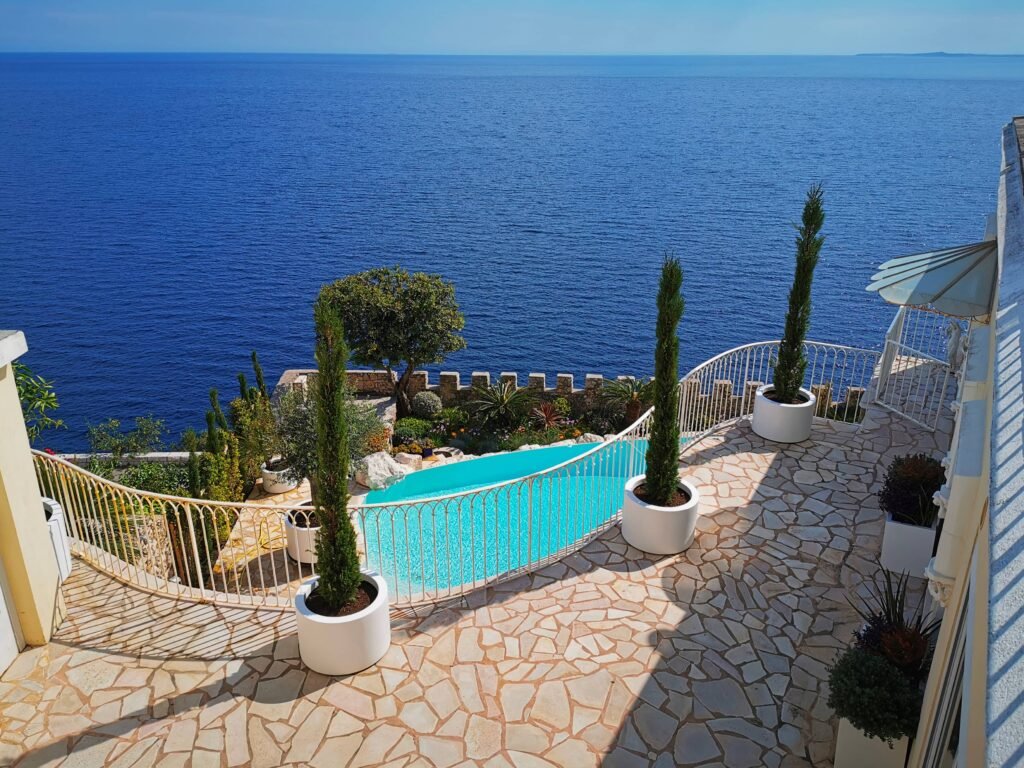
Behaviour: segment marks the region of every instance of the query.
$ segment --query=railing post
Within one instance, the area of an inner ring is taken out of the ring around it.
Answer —
[[[906,314],[906,308],[901,306],[897,312],[886,334],[883,354],[879,366],[878,381],[875,394],[876,399],[881,400],[887,384],[896,355],[897,347],[902,336]]]

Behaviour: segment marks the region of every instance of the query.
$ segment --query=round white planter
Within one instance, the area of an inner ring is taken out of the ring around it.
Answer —
[[[775,402],[765,395],[774,389],[773,385],[761,385],[755,394],[752,428],[756,434],[770,441],[782,443],[795,443],[809,439],[817,402],[816,397],[808,390],[802,387],[799,391],[807,398],[806,402],[795,404],[786,404]]]
[[[291,478],[287,470],[268,470],[265,462],[261,466],[261,471],[262,485],[264,493],[273,495],[283,493],[295,489],[299,483]]]
[[[284,524],[286,536],[286,549],[289,556],[299,564],[315,565],[317,560],[316,553],[316,542],[320,526],[306,527],[295,525],[291,522],[290,514],[286,512],[284,516]]]
[[[325,675],[347,675],[356,673],[373,665],[382,658],[390,646],[391,634],[387,587],[383,579],[375,572],[363,571],[364,581],[376,587],[377,596],[370,606],[357,613],[339,617],[322,616],[309,610],[305,600],[317,583],[316,577],[307,581],[298,590],[295,599],[296,618],[300,657],[308,668]]]
[[[675,507],[664,507],[647,504],[635,495],[634,489],[646,479],[641,475],[632,478],[626,483],[622,511],[622,535],[630,545],[644,552],[661,555],[676,554],[688,548],[693,540],[696,522],[699,514],[699,494],[695,486],[683,479],[678,480],[680,489],[689,495],[689,501],[683,505]]]

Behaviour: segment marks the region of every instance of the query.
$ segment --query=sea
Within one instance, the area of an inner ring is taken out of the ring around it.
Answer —
[[[794,257],[794,230],[808,186],[821,181],[826,192],[826,240],[814,282],[811,338],[877,349],[895,309],[864,289],[877,265],[895,256],[980,240],[996,204],[1002,126],[1024,110],[1024,57],[922,56],[778,57],[500,57],[219,55],[0,55],[0,327],[24,330],[30,349],[23,361],[55,385],[66,429],[46,434],[38,447],[85,450],[87,425],[150,414],[165,421],[172,441],[185,427],[201,427],[210,387],[230,397],[256,349],[272,382],[286,369],[313,366],[312,304],[321,285],[369,267],[396,264],[441,275],[455,284],[468,348],[429,370],[503,371],[617,375],[652,372],[656,282],[664,253],[673,252],[684,261],[686,311],[680,330],[682,371],[734,346],[780,336]]]

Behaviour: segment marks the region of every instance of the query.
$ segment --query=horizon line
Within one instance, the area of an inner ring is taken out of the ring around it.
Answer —
[[[932,51],[902,52],[896,51],[841,53],[700,53],[693,52],[681,53],[569,53],[563,52],[495,53],[386,52],[291,51],[157,50],[8,50],[0,49],[0,55],[189,55],[248,56],[264,55],[269,56],[428,57],[498,58],[673,58],[700,57],[794,57],[841,58],[885,56],[931,58],[982,57],[1024,57],[1024,53],[989,53]]]

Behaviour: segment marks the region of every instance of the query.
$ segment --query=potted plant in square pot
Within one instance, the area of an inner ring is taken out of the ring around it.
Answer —
[[[668,255],[663,263],[657,303],[658,309],[653,396],[654,408],[646,457],[646,473],[629,479],[626,485],[622,510],[622,535],[630,545],[646,553],[663,555],[681,553],[692,544],[699,508],[699,494],[695,485],[679,477],[680,439],[678,417],[679,384],[678,379],[678,327],[685,305],[681,294],[682,270],[678,259]]]
[[[904,768],[911,739],[916,733],[923,697],[923,689],[931,662],[939,622],[924,618],[922,599],[908,615],[907,604],[908,577],[905,573],[895,577],[883,568],[881,583],[877,575],[868,585],[869,591],[861,605],[852,604],[865,623],[855,634],[855,643],[843,652],[829,671],[829,705],[840,719],[835,751],[834,768],[859,768],[868,764],[874,768]]]
[[[391,636],[387,585],[379,575],[360,568],[356,532],[348,510],[349,461],[348,420],[345,398],[345,370],[349,354],[340,315],[322,296],[315,304],[316,356],[319,372],[313,383],[316,417],[317,455],[313,501],[320,528],[316,543],[317,575],[302,585],[296,594],[295,605],[300,656],[306,666],[324,675],[351,675],[375,664],[389,649]]]
[[[944,469],[939,461],[922,453],[895,458],[889,466],[878,496],[880,506],[886,517],[880,562],[886,569],[906,573],[921,578],[932,556],[935,542],[935,523],[939,510],[933,498],[945,481]]]
[[[822,187],[816,184],[808,191],[796,242],[796,266],[789,298],[783,338],[780,344],[772,383],[760,386],[755,395],[751,430],[762,437],[773,442],[786,443],[800,442],[809,438],[816,408],[816,398],[812,392],[802,386],[807,366],[803,345],[809,325],[811,310],[811,290],[814,272],[824,240],[820,233],[825,219]]]

